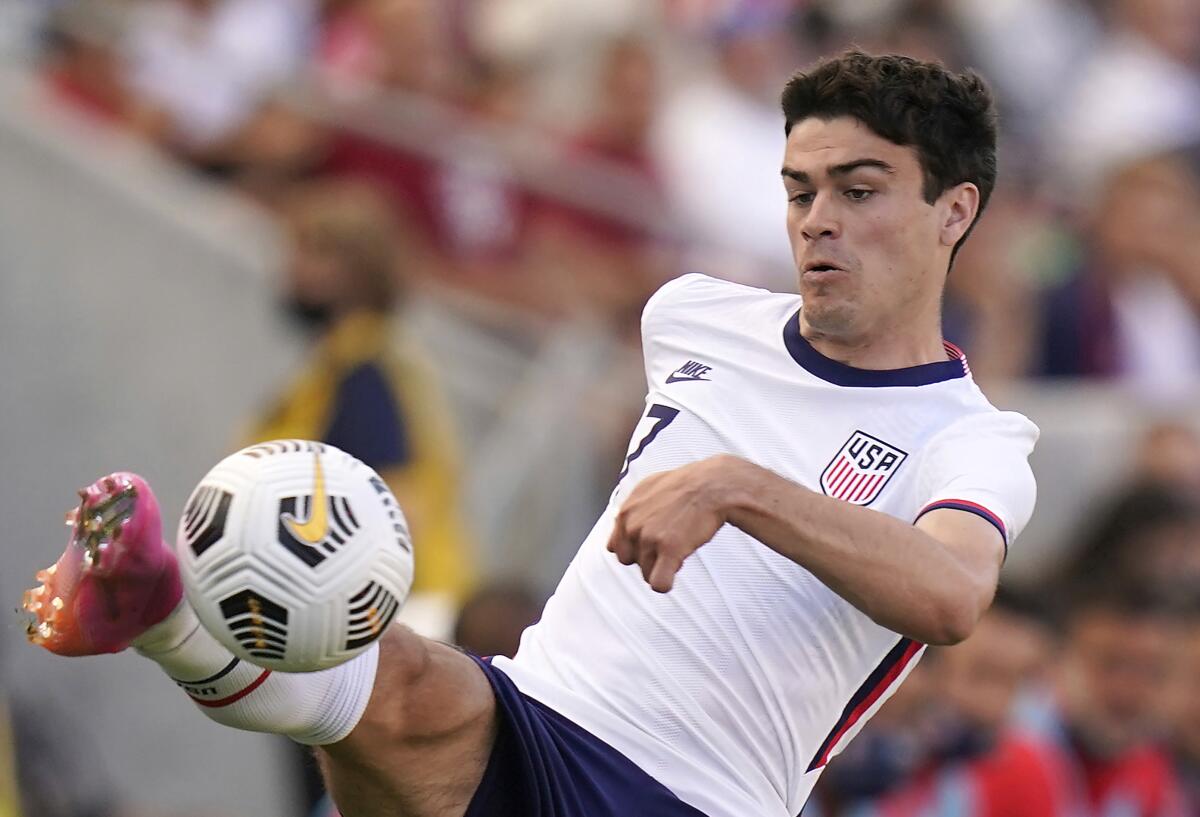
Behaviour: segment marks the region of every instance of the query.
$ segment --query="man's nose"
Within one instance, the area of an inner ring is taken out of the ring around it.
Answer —
[[[840,222],[836,212],[836,206],[829,195],[817,194],[804,217],[801,227],[801,235],[810,242],[820,238],[837,238],[840,234]]]

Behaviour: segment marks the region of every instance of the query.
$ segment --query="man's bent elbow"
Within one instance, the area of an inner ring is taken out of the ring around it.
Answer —
[[[903,616],[896,617],[867,613],[878,624],[921,643],[933,646],[951,646],[965,640],[972,634],[979,617],[968,604],[958,601],[939,599],[925,606],[918,612],[914,610]]]
[[[925,643],[938,646],[950,646],[960,643],[970,637],[982,616],[990,604],[994,591],[990,588],[985,591],[959,593],[938,605],[935,619],[931,624],[930,638],[925,639]]]
[[[929,636],[922,640],[932,646],[952,646],[966,640],[973,632],[976,622],[964,616],[943,617],[931,627]]]

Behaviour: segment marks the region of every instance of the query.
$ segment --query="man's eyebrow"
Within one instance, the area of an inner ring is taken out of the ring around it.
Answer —
[[[841,176],[846,175],[860,168],[875,168],[889,174],[895,174],[895,168],[886,162],[878,159],[867,158],[863,158],[848,162],[827,167],[827,173],[831,176]]]
[[[858,169],[865,168],[874,168],[889,174],[895,174],[895,168],[883,160],[868,158],[864,158],[826,167],[826,173],[832,177],[844,176]],[[807,172],[784,166],[780,172],[783,177],[792,179],[802,184],[812,184],[812,178]]]

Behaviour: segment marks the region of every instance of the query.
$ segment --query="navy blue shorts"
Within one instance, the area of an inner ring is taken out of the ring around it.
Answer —
[[[701,812],[686,804],[621,753],[560,714],[520,692],[508,676],[485,660],[476,659],[490,682],[496,698],[499,732],[482,780],[464,817],[705,817]]]

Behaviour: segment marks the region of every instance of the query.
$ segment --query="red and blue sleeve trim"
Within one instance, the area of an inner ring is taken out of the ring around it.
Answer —
[[[1009,541],[1006,527],[999,516],[984,506],[974,502],[960,499],[944,499],[932,502],[921,509],[914,519],[914,523],[930,511],[946,508],[972,513],[984,519],[997,528],[1001,535],[1007,553]]]
[[[808,767],[807,772],[823,767],[830,759],[834,750],[844,737],[863,717],[870,709],[896,682],[905,669],[921,651],[925,645],[903,636],[877,666],[851,698],[830,733],[821,744]]]

